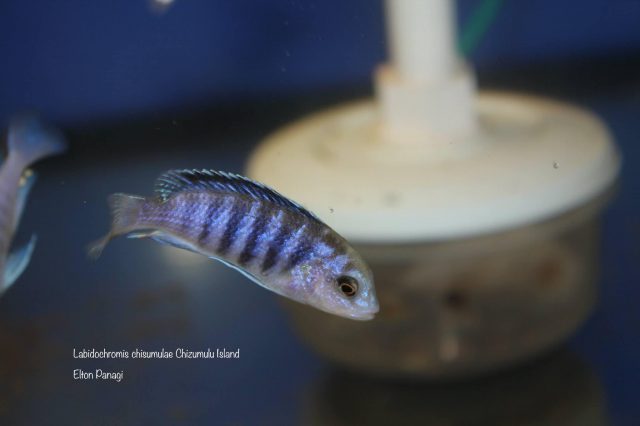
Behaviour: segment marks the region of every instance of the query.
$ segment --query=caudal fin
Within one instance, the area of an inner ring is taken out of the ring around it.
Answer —
[[[138,225],[138,219],[140,211],[146,198],[120,193],[109,195],[108,202],[112,219],[111,229],[107,235],[89,245],[88,253],[91,258],[97,259],[101,254],[104,248],[112,238],[132,231],[136,229]]]
[[[40,120],[33,116],[22,116],[12,120],[9,130],[8,137],[8,142],[9,154],[17,157],[24,167],[25,167],[44,157],[62,152],[66,149],[66,144],[63,137],[59,131],[45,124]]]

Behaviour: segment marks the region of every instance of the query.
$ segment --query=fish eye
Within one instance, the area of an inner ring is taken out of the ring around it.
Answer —
[[[337,280],[339,290],[347,297],[353,297],[357,293],[358,287],[358,282],[353,278],[349,276],[340,276]]]

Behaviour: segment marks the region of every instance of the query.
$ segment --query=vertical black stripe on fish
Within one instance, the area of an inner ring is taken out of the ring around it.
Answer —
[[[245,202],[240,201],[235,203],[232,207],[231,216],[226,222],[224,231],[217,248],[218,254],[223,255],[228,251],[237,237],[239,224],[248,212],[247,205]]]
[[[261,266],[261,272],[266,273],[277,264],[279,260],[279,256],[288,240],[294,235],[294,233],[289,225],[290,224],[286,221],[281,222],[276,235],[270,242]]]
[[[283,268],[286,270],[293,268],[298,265],[304,261],[309,259],[314,253],[314,247],[312,242],[310,238],[303,234],[298,240],[297,244],[293,249],[287,260],[286,266]]]
[[[246,238],[243,249],[239,256],[238,262],[241,266],[245,266],[255,258],[255,254],[258,238],[264,233],[267,226],[271,219],[265,210],[262,205],[260,205],[257,212],[257,219],[253,222],[251,231]]]
[[[345,255],[347,251],[347,247],[344,241],[336,236],[333,232],[326,232],[322,237],[322,242],[334,250],[333,256]]]
[[[343,271],[351,271],[357,269],[354,263],[350,260],[349,261],[345,263],[345,264],[342,268]]]
[[[214,221],[215,216],[217,215],[220,209],[224,204],[224,197],[215,197],[209,202],[205,212],[204,217],[202,224],[202,228],[197,238],[198,244],[202,246],[206,241],[210,234]]]

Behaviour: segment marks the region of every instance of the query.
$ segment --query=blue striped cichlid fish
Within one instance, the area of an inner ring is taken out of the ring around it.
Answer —
[[[36,244],[36,237],[34,233],[28,243],[9,254],[9,249],[25,205],[29,191],[35,181],[36,174],[26,167],[47,156],[59,153],[65,149],[66,145],[61,135],[55,130],[46,126],[35,117],[29,116],[15,119],[11,123],[7,137],[8,154],[0,169],[0,272],[0,294],[4,293],[16,280],[27,267]]]
[[[123,194],[113,194],[108,199],[112,216],[111,230],[107,235],[90,247],[90,255],[97,258],[105,246],[113,237],[126,234],[131,238],[150,238],[161,243],[192,251],[217,260],[239,271],[258,284],[278,294],[329,313],[356,320],[371,320],[379,310],[371,271],[365,262],[346,240],[306,209],[264,185],[238,175],[210,170],[172,170],[160,176],[155,184],[155,196],[145,197]]]

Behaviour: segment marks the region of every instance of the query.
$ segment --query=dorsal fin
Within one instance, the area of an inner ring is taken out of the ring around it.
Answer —
[[[231,173],[204,169],[198,170],[182,169],[184,170],[171,170],[163,174],[156,180],[155,192],[164,202],[178,192],[191,191],[213,191],[223,193],[246,195],[255,200],[270,202],[280,206],[293,209],[309,218],[320,221],[318,217],[303,207],[272,189],[260,183],[243,176]]]

